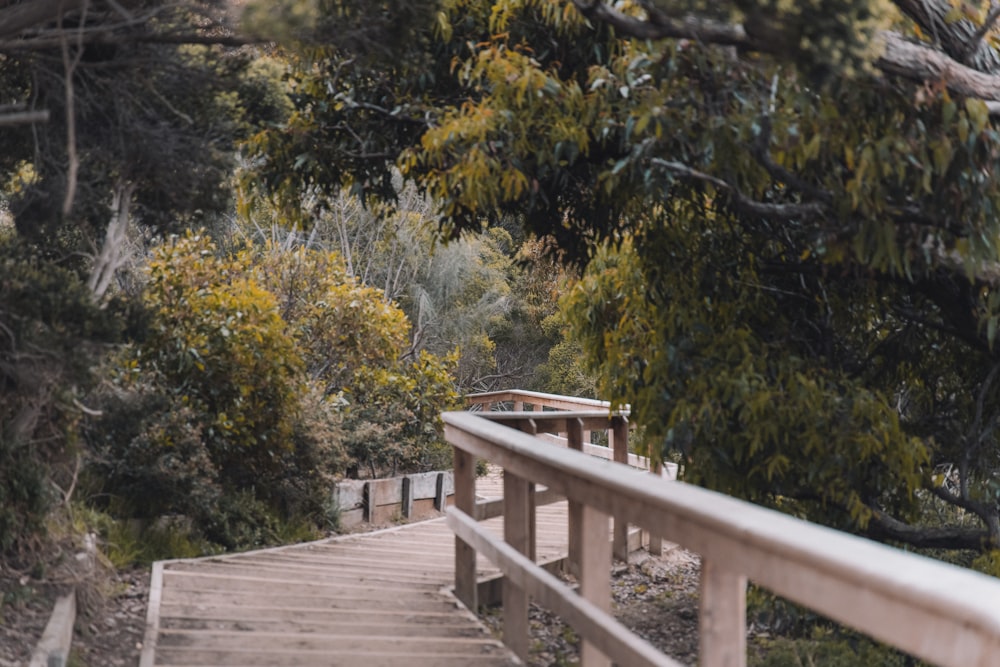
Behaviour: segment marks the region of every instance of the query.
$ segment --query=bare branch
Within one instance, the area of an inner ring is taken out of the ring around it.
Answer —
[[[993,101],[1000,100],[1000,76],[981,72],[960,63],[940,51],[921,44],[909,41],[896,33],[884,32],[880,34],[885,44],[885,49],[876,62],[876,66],[885,73],[920,82],[943,82],[952,92],[980,99]]]
[[[1000,18],[1000,5],[993,5],[989,13],[982,24],[973,35],[964,51],[958,59],[965,64],[971,64],[970,61],[979,49],[983,39],[993,28],[998,18]]]
[[[10,113],[0,115],[0,127],[20,125],[23,124],[44,123],[49,121],[50,115],[48,110],[36,110]]]
[[[585,16],[608,24],[624,35],[644,39],[682,38],[705,43],[755,48],[742,26],[711,21],[690,17],[679,20],[671,20],[661,14],[657,15],[657,21],[646,21],[625,14],[599,0],[573,0],[573,4]]]
[[[994,20],[987,17],[982,26],[977,26],[975,22],[966,18],[952,19],[953,5],[949,0],[893,0],[894,4],[924,32],[932,36],[934,40],[934,47],[956,61],[967,65],[979,71],[994,73],[1000,68],[1000,58],[992,46],[981,39],[990,29]]]
[[[76,148],[75,96],[73,84],[74,72],[82,57],[83,47],[79,40],[81,35],[80,30],[86,21],[81,20],[77,33],[76,55],[71,59],[69,52],[68,36],[64,33],[60,45],[64,70],[64,80],[67,133],[67,156],[68,164],[65,193],[62,208],[62,215],[67,218],[71,212],[75,198],[80,160]],[[83,1],[84,19],[89,2]],[[59,15],[59,27],[62,28],[63,14]]]
[[[33,0],[8,7],[0,11],[0,37],[9,38],[18,35],[24,31],[52,21],[54,17],[61,17],[66,13],[77,10],[87,4],[88,0]]]
[[[94,263],[88,281],[88,286],[95,298],[99,299],[104,296],[116,272],[121,266],[123,262],[123,255],[122,248],[125,242],[130,215],[131,199],[135,190],[135,184],[119,184],[115,189],[113,196],[112,211],[112,217],[107,227],[104,242],[99,253],[94,259]]]

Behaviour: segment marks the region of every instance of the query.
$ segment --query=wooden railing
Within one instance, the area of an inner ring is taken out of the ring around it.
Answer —
[[[581,665],[673,666],[678,665],[611,617],[609,519],[635,524],[701,554],[699,664],[708,667],[740,667],[746,660],[745,596],[748,579],[782,596],[917,657],[944,666],[964,667],[1000,665],[1000,580],[809,523],[729,497],[573,451],[582,448],[583,431],[592,415],[561,414],[572,449],[542,446],[535,436],[468,412],[444,413],[445,437],[454,447],[456,500],[446,519],[456,534],[455,594],[471,609],[476,610],[476,552],[482,553],[504,571],[504,640],[523,660],[528,656],[528,596],[569,621],[582,638]],[[569,526],[570,558],[579,579],[579,595],[529,559],[531,515],[530,485],[538,483],[570,500]],[[504,467],[504,542],[492,537],[475,522],[475,461],[478,457]]]
[[[673,463],[664,463],[630,451],[629,438],[628,405],[612,411],[610,402],[597,400],[513,389],[502,391],[467,395],[466,400],[469,407],[478,406],[482,417],[539,437],[549,443],[565,448],[572,448],[592,456],[623,463],[672,479],[677,478],[677,466]],[[546,489],[537,495],[534,483],[529,483],[529,557],[535,557],[535,532],[534,509],[538,506],[563,500],[563,496]],[[628,524],[623,521],[613,521],[613,553],[616,558],[627,560],[629,549]],[[475,517],[480,520],[502,515],[502,498],[477,502]],[[661,554],[662,539],[652,532],[649,537],[649,551],[654,554]],[[581,420],[583,431],[578,440],[571,443],[569,433],[575,420]],[[591,435],[596,432],[604,434],[609,446],[594,444]],[[572,420],[565,416],[573,410]],[[570,567],[575,565],[570,558]]]
[[[492,407],[509,403],[511,411],[518,412],[526,409],[531,412],[533,407],[540,411],[547,409],[569,411],[600,410],[610,411],[611,404],[606,401],[513,389],[509,390],[472,394],[466,395],[466,401],[469,406],[482,406],[483,412],[490,412]],[[614,412],[628,415],[628,406],[624,406]]]

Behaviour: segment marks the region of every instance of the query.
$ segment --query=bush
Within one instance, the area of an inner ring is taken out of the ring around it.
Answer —
[[[411,364],[396,360],[409,335],[405,316],[377,290],[361,287],[346,275],[336,255],[300,249],[248,248],[222,257],[207,237],[190,234],[161,245],[152,255],[145,297],[148,331],[141,341],[120,351],[112,360],[111,381],[92,399],[105,415],[87,434],[96,455],[89,470],[97,478],[106,508],[116,504],[143,519],[180,514],[190,519],[194,534],[226,549],[254,547],[293,537],[315,536],[317,528],[335,525],[337,518],[327,498],[334,477],[349,467],[351,453],[366,467],[414,470],[448,464],[451,455],[438,436],[438,413],[457,401],[450,370],[456,359],[423,354]]]
[[[460,403],[451,372],[459,360],[456,352],[443,359],[423,350],[414,362],[397,364],[389,368],[359,368],[350,389],[345,395],[348,403],[345,413],[345,444],[358,473],[364,468],[372,477],[447,468],[451,465],[451,449],[441,438],[440,411],[457,409]]]
[[[21,550],[41,536],[56,488],[67,489],[71,486],[75,459],[78,453],[77,432],[83,411],[79,399],[94,379],[89,370],[99,344],[118,339],[121,327],[121,304],[114,302],[101,309],[78,274],[44,258],[31,246],[6,237],[0,229],[0,556]]]
[[[219,258],[210,239],[190,234],[160,246],[153,252],[145,296],[149,330],[140,342],[121,351],[113,361],[112,381],[97,397],[105,415],[88,433],[96,455],[90,469],[101,481],[102,493],[144,520],[171,514],[189,517],[197,534],[229,550],[274,542],[282,522],[305,516],[322,523],[325,485],[344,460],[337,452],[338,413],[308,379],[297,343],[279,312],[276,297],[257,283],[240,256]]]

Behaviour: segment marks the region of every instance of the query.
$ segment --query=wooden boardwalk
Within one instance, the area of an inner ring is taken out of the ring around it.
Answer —
[[[490,636],[476,618],[450,592],[454,576],[454,536],[441,518],[368,533],[337,537],[317,542],[216,557],[158,562],[153,567],[147,628],[140,667],[276,666],[323,666],[406,667],[522,664],[499,642]],[[566,501],[537,508],[537,544],[539,563],[565,557],[567,540]],[[492,498],[503,494],[499,476],[491,475],[477,483],[477,495]],[[480,556],[477,566],[481,580],[499,575],[498,570]],[[483,522],[495,535],[502,536],[502,517]]]

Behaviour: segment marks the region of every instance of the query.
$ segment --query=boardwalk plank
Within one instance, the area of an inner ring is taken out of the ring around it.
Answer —
[[[267,619],[243,619],[239,620],[212,618],[171,618],[161,629],[160,646],[170,644],[165,638],[172,632],[185,632],[199,630],[219,632],[269,633],[274,636],[285,636],[291,634],[314,634],[332,637],[348,635],[355,636],[381,636],[404,637],[484,638],[484,630],[479,624],[468,620],[463,623],[433,623],[425,618],[404,623],[394,619],[390,624],[385,618],[364,621],[346,620],[342,618],[335,618],[324,622],[313,619],[293,619],[281,618],[280,614]]]
[[[467,667],[496,667],[520,664],[502,645],[487,635],[478,620],[447,591],[454,583],[454,536],[442,518],[365,534],[351,535],[303,545],[157,564],[158,582],[151,596],[148,633],[141,667],[290,667]],[[566,502],[538,508],[538,557],[545,562],[566,555]],[[498,569],[481,556],[476,567],[480,580],[497,576]],[[482,523],[495,535],[503,536],[502,516]]]
[[[506,667],[522,664],[510,656],[473,653],[464,655],[444,654],[381,653],[369,651],[331,655],[326,652],[308,652],[263,654],[258,652],[243,654],[207,651],[164,651],[164,661],[157,663],[159,667],[355,667],[362,665],[366,667],[471,667]]]
[[[357,653],[375,646],[378,651],[418,654],[422,652],[429,652],[441,655],[454,654],[496,654],[502,652],[502,647],[497,641],[480,633],[471,637],[449,637],[430,631],[421,636],[403,636],[381,633],[372,635],[356,634],[333,635],[297,632],[239,631],[225,631],[208,629],[176,630],[163,629],[159,637],[159,650],[205,650],[210,646],[212,651],[237,653],[248,652],[273,652],[278,644],[282,651],[294,652],[317,651]]]
[[[369,591],[369,595],[315,596],[305,596],[275,595],[267,596],[266,602],[277,607],[292,607],[322,609],[363,609],[386,610],[440,611],[445,603],[439,599],[430,596],[415,598],[397,596],[391,597],[383,595],[375,599]],[[246,593],[223,593],[207,591],[177,591],[168,586],[164,589],[163,604],[167,606],[174,605],[186,605],[201,606],[207,609],[217,606],[227,607],[244,604],[259,604],[265,600],[262,596]]]
[[[320,609],[313,607],[283,607],[272,605],[249,605],[245,604],[231,605],[215,604],[211,606],[199,605],[165,605],[161,607],[164,618],[163,627],[170,627],[170,623],[181,622],[189,619],[231,621],[252,621],[280,618],[293,622],[333,623],[352,619],[358,622],[382,622],[400,626],[411,624],[439,625],[466,624],[473,622],[467,615],[457,614],[448,601],[436,610],[416,611],[407,609]],[[212,617],[206,617],[206,612],[210,612]]]
[[[182,586],[196,586],[203,582],[209,583],[223,580],[244,581],[255,581],[262,585],[275,584],[286,584],[290,590],[296,590],[300,587],[313,588],[326,585],[341,586],[374,586],[373,580],[391,582],[405,587],[432,590],[440,590],[442,577],[416,572],[407,572],[403,578],[382,572],[371,572],[343,571],[332,566],[329,571],[297,572],[284,566],[279,569],[254,568],[227,566],[220,568],[186,569],[181,570],[172,568],[164,571],[163,576]]]

